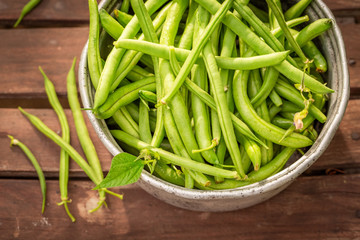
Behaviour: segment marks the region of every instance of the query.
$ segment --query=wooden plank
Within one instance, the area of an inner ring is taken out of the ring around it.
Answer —
[[[320,158],[311,168],[311,170],[315,170],[331,168],[359,168],[360,158],[359,160],[360,152],[360,148],[359,144],[360,138],[360,126],[356,123],[358,123],[359,114],[360,110],[360,100],[350,100],[345,114],[343,119],[331,143],[328,148]]]
[[[334,12],[338,11],[349,10],[360,9],[360,0],[355,0],[351,1],[345,0],[323,0],[324,3]]]
[[[21,140],[31,148],[42,166],[47,176],[52,176],[56,177],[58,174],[58,158],[59,148],[40,133],[21,115],[17,109],[0,109],[0,146],[0,150],[3,154],[0,169],[0,176],[36,176],[32,167],[20,150],[16,148],[9,148],[9,143],[8,134],[12,134]],[[350,169],[355,168],[360,169],[360,158],[358,157],[360,153],[360,127],[357,123],[360,110],[360,100],[350,100],[345,116],[336,134],[329,147],[316,163],[311,167],[309,171],[324,171],[330,168]],[[88,121],[87,117],[85,117],[92,138],[94,142],[102,162],[104,171],[108,171],[111,163],[111,156],[96,135],[91,125]],[[30,112],[40,117],[51,128],[58,132],[60,131],[59,124],[53,111],[48,109],[29,109]],[[74,123],[73,125],[69,110],[66,110],[71,128],[72,133],[72,145],[80,151],[80,147],[75,134]],[[84,174],[74,162],[71,166],[72,176],[84,176]]]
[[[2,53],[0,57],[0,65],[1,97],[15,98],[18,97],[33,97],[37,98],[46,96],[44,91],[43,82],[43,78],[38,69],[39,65],[43,68],[45,72],[53,82],[60,96],[65,96],[66,92],[66,77],[71,65],[72,60],[75,56],[79,59],[83,47],[86,43],[88,36],[88,28],[56,28],[48,29],[44,28],[34,29],[30,29],[0,30],[1,39],[0,40],[0,50]]]
[[[69,25],[82,24],[87,24],[89,19],[88,6],[88,1],[76,1],[66,0],[62,1],[52,0],[43,1],[30,13],[25,17],[21,24],[22,26],[26,26],[53,25],[65,24]],[[1,1],[0,6],[0,25],[5,26],[12,26],[15,22],[19,15],[23,6],[29,1],[27,0],[7,1]]]
[[[360,50],[358,42],[360,41],[360,24],[341,24],[340,27],[342,34],[346,50],[347,60],[348,58],[348,67],[350,78],[351,95],[355,97],[360,94],[360,78],[359,74],[360,70]]]
[[[360,234],[359,216],[360,202],[360,175],[344,175],[313,177],[302,177],[298,179],[284,191],[268,201],[246,209],[230,212],[221,213],[195,212],[177,208],[164,203],[147,194],[136,186],[132,185],[114,190],[120,193],[124,193],[124,201],[109,196],[109,209],[102,209],[90,215],[87,211],[96,205],[97,200],[96,192],[90,190],[93,184],[83,181],[70,181],[69,195],[73,200],[69,207],[77,220],[74,224],[68,219],[63,209],[55,204],[59,201],[58,181],[47,181],[48,191],[48,199],[44,215],[41,215],[41,197],[38,182],[34,180],[0,180],[0,189],[2,189],[2,197],[0,203],[0,230],[2,234],[2,239],[29,239],[32,235],[39,239],[68,239],[75,235],[77,239],[173,239],[196,239],[200,240],[223,239],[299,239],[299,235],[303,239],[356,239]]]
[[[34,170],[31,164],[21,150],[17,147],[9,147],[10,140],[6,135],[12,135],[17,138],[29,147],[38,160],[46,176],[53,177],[58,177],[58,172],[59,156],[60,148],[36,129],[17,109],[0,109],[0,140],[1,144],[0,151],[2,154],[0,168],[0,176],[8,176],[12,177],[19,176],[35,176]],[[103,169],[109,170],[112,157],[105,147],[99,139],[84,113],[85,118],[89,130],[90,136],[94,141],[94,145],[101,160]],[[57,117],[54,111],[49,109],[25,109],[29,112],[37,116],[47,125],[56,132],[60,134],[60,126],[58,122]],[[71,143],[78,152],[82,154],[82,150],[77,137],[71,113],[69,109],[65,109],[70,127],[71,135]],[[71,171],[71,176],[86,176],[80,168],[75,162],[71,161],[70,165]]]

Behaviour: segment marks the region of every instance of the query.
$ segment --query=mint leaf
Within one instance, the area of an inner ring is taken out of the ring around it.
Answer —
[[[109,172],[103,181],[93,189],[96,190],[103,188],[108,188],[130,184],[136,182],[140,177],[142,171],[144,167],[143,161],[139,160],[134,156],[130,154],[124,152],[115,156],[112,160],[111,166]]]

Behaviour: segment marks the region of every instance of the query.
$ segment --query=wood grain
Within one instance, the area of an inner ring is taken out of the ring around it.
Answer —
[[[48,1],[43,1],[31,12],[22,20],[21,26],[33,26],[60,25],[64,25],[87,24],[89,19],[88,6],[88,1],[80,1],[64,0],[60,1],[56,0],[46,0]],[[0,1],[0,25],[9,27],[13,25],[18,17],[23,7],[29,0],[19,0],[15,1]]]
[[[92,214],[86,211],[95,206],[97,200],[96,193],[90,190],[93,185],[86,181],[70,181],[69,194],[73,201],[69,206],[77,221],[73,224],[67,217],[63,208],[56,205],[59,200],[59,195],[57,181],[47,180],[48,192],[48,199],[44,215],[41,215],[41,196],[37,180],[0,180],[0,188],[2,192],[0,204],[0,239],[27,239],[31,236],[36,236],[36,239],[70,239],[74,236],[78,239],[150,239],[195,239],[199,240],[224,239],[249,239],[253,240],[268,239],[356,239],[360,234],[359,214],[360,206],[360,175],[336,175],[338,176],[306,177],[301,177],[281,193],[264,203],[245,209],[231,212],[219,213],[194,212],[181,209],[168,205],[147,194],[142,190],[133,185],[121,188],[117,188],[116,192],[124,194],[124,201],[109,197],[109,209],[102,209]]]
[[[44,91],[43,78],[38,69],[41,66],[50,79],[54,82],[55,87],[60,96],[65,96],[66,92],[66,77],[72,63],[72,59],[76,56],[78,60],[82,50],[88,38],[88,28],[54,28],[48,29],[44,28],[32,29],[22,29],[0,30],[0,50],[2,53],[0,56],[0,66],[1,98],[17,98],[30,97],[37,98],[46,96]]]

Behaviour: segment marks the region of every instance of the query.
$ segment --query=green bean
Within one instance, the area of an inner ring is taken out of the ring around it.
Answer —
[[[305,22],[309,21],[309,17],[306,15],[304,16],[292,19],[286,22],[286,25],[289,27],[293,27]],[[279,37],[283,32],[281,28],[282,27],[277,27],[273,29],[272,28],[271,32],[275,37]]]
[[[208,107],[196,95],[192,94],[191,99],[191,104],[194,121],[194,124],[196,139],[200,149],[207,148],[212,145],[211,130],[210,128],[209,113]],[[192,78],[195,84],[196,84],[203,89],[206,89],[208,82],[207,84],[206,70],[204,65],[197,65],[199,66],[194,65],[192,71]],[[218,163],[218,159],[216,153],[211,149],[206,151],[202,151],[201,153],[205,160],[213,164]],[[220,141],[218,139],[214,141]]]
[[[275,87],[276,92],[284,98],[292,102],[298,106],[302,108],[304,108],[305,107],[304,100],[299,91],[297,90],[289,84],[285,82],[282,80],[278,80],[278,84]],[[310,114],[314,116],[319,122],[324,123],[327,119],[325,115],[315,106],[311,104],[308,110]]]
[[[311,23],[304,28],[296,35],[294,37],[299,46],[302,47],[309,41],[310,41],[318,36],[332,27],[332,19],[322,18],[324,19],[319,19]],[[289,49],[289,45],[285,47]]]
[[[248,124],[249,127],[260,136],[271,141],[275,143],[294,148],[300,148],[308,146],[312,144],[311,140],[301,135],[297,134],[292,134],[286,138],[286,141],[280,141],[285,132],[285,131],[265,121],[258,116],[255,111],[252,107],[249,99],[247,95],[247,84],[249,75],[249,71],[243,71],[236,76],[235,77],[233,83],[234,99],[236,107],[244,121]]]
[[[97,185],[101,182],[101,181],[90,166],[73,147],[65,141],[53,131],[49,128],[37,117],[27,112],[20,107],[18,107],[18,108],[24,116],[28,118],[31,123],[41,132],[46,136],[49,138],[66,151],[69,155],[83,170],[92,181]]]
[[[288,55],[288,51],[283,51],[285,52],[281,52],[266,54],[264,55],[241,58],[226,57],[216,56],[216,62],[220,68],[238,70],[250,70],[264,67],[277,65],[284,61],[284,60]],[[162,58],[167,59],[169,58],[169,54],[170,48],[167,46],[159,44],[154,44],[149,42],[129,39],[125,39],[123,40],[119,40],[115,43],[115,47],[131,49]],[[176,57],[178,61],[184,62],[190,54],[191,52],[187,50],[178,48],[174,48]],[[196,62],[201,60],[197,59]]]
[[[101,59],[100,55],[99,44],[99,34],[100,30],[99,15],[97,1],[95,0],[88,0],[90,18],[89,27],[88,53],[87,55],[88,67],[89,72],[91,81],[95,89],[98,85],[101,73],[103,68]]]
[[[271,93],[277,81],[279,74],[279,72],[274,68],[267,68],[264,75],[264,81],[261,87],[255,96],[251,98],[251,103],[255,109],[262,104]],[[278,107],[278,103],[279,103],[277,100],[276,104]]]
[[[51,105],[55,111],[58,117],[60,124],[62,134],[62,138],[68,143],[70,143],[70,131],[67,119],[63,109],[56,94],[55,88],[53,84],[43,71],[41,67],[38,67],[44,78],[44,82],[45,90]],[[60,151],[59,178],[59,184],[61,199],[61,203],[58,205],[64,205],[65,210],[67,214],[74,223],[75,219],[70,212],[68,208],[67,203],[72,202],[68,198],[68,189],[69,167],[69,157],[67,153],[62,149]]]
[[[281,128],[286,129],[291,128],[289,127],[293,126],[293,120],[290,120],[279,116],[275,116],[272,120],[272,123],[277,126]]]
[[[139,123],[139,108],[135,105],[137,104],[131,103],[126,106],[126,108],[131,117],[135,122]],[[149,114],[150,128],[150,129],[153,133],[155,130],[156,122],[156,118],[151,115],[151,111]],[[131,135],[135,136],[132,134],[131,134]]]
[[[42,202],[42,208],[41,212],[44,213],[46,200],[46,183],[44,175],[42,170],[37,160],[28,147],[24,144],[10,135],[7,136],[11,139],[11,141],[10,146],[14,145],[19,146],[28,158],[34,167],[37,173],[40,183],[41,190],[43,199]]]
[[[155,148],[131,136],[120,130],[111,130],[112,135],[119,140],[139,150],[147,148],[152,152],[160,155],[160,160],[162,159],[170,163],[177,165],[213,176],[217,176],[226,178],[239,179],[239,174],[235,171],[231,171],[218,168],[186,158],[182,157],[176,155],[159,148]]]
[[[156,32],[155,28],[151,19],[142,0],[130,0],[134,11],[137,16],[144,35],[147,40],[151,42],[158,43],[159,41]],[[164,135],[163,118],[162,112],[160,109],[157,115],[158,117],[157,121],[159,125],[158,125],[153,139],[149,139],[151,144],[156,146],[160,145]],[[143,113],[147,115],[147,117],[141,118],[139,121],[139,125],[141,125],[140,132],[140,137],[148,140],[147,138],[151,137],[150,126],[148,114],[145,110],[144,106],[140,105],[140,111],[143,107]],[[156,82],[155,88],[161,97],[163,89],[160,71],[159,59],[155,57],[152,57],[152,63],[153,61]],[[159,17],[166,14],[158,13]],[[162,12],[166,12],[164,9]]]
[[[122,33],[124,29],[113,17],[109,15],[107,11],[104,9],[100,9],[99,12],[100,23],[105,30],[113,39],[117,40],[120,36]]]
[[[130,0],[123,0],[120,7],[120,11],[127,13],[128,13],[130,6]]]
[[[284,16],[286,20],[290,20],[300,16],[306,8],[312,1],[313,0],[301,0],[295,4],[287,10],[284,14]]]
[[[261,88],[262,82],[259,70],[254,70],[251,72],[250,81],[248,87],[249,97],[256,95],[260,88]],[[273,157],[273,144],[271,141],[267,140],[263,140],[265,143],[267,147],[261,146],[261,159],[262,165],[268,164],[266,163],[270,161],[271,161]],[[266,102],[263,102],[256,110],[258,114],[261,118],[267,122],[270,122],[269,110],[268,109]]]
[[[303,108],[299,107],[293,103],[288,101],[284,101],[282,107],[282,111],[285,112],[298,112],[302,110],[302,109]]]
[[[310,59],[314,61],[314,65],[316,66],[316,71],[322,73],[327,71],[327,62],[325,58],[320,51],[312,41],[310,40],[311,41],[307,41],[302,47],[302,48],[304,52],[309,58]],[[296,36],[298,36],[299,32],[295,30],[292,30],[291,33]]]
[[[132,19],[132,15],[128,14],[127,13],[117,9],[115,9],[114,12],[114,14],[117,20],[122,26],[126,26],[131,20]]]
[[[295,119],[294,118],[295,112],[281,112],[280,115],[285,118],[291,120]]]
[[[312,41],[309,41],[302,47],[304,52],[309,58],[313,60],[316,67],[316,71],[320,73],[325,73],[327,70],[327,62],[324,56]]]
[[[150,91],[145,90],[141,90],[138,92],[140,99],[153,103],[154,104],[158,103],[157,102],[157,95],[154,93]]]
[[[155,91],[156,87],[155,78],[153,77],[149,77],[139,81],[126,85],[118,89],[110,95],[104,104],[94,111],[96,117],[98,118],[105,119],[111,117],[114,113],[116,111],[121,107],[126,105],[135,100],[139,98],[138,91],[141,90]]]
[[[140,101],[139,106],[139,113],[141,117],[140,119],[139,117],[139,134],[140,140],[141,140],[147,143],[151,143],[152,137],[150,127],[149,112],[147,104],[147,101]]]
[[[197,8],[197,4],[196,2],[192,2],[189,9],[189,14],[187,20],[186,26],[183,33],[182,34],[179,43],[177,47],[179,48],[186,49],[190,50],[192,45],[193,39],[194,29],[195,23],[195,19]]]
[[[68,100],[70,108],[72,112],[76,130],[79,141],[88,162],[90,166],[94,171],[98,179],[101,181],[103,180],[103,174],[100,162],[94,145],[89,135],[85,121],[82,114],[81,109],[80,103],[78,97],[78,93],[77,89],[76,84],[75,70],[76,58],[74,58],[72,66],[67,76],[67,86]],[[95,210],[104,204],[105,204],[105,193],[103,190],[99,190],[99,199],[98,207],[93,210]]]
[[[271,121],[282,109],[282,107],[283,106],[279,107],[275,105],[274,105],[270,107],[269,110],[269,115]]]
[[[236,33],[241,38],[255,51],[259,54],[268,54],[274,52],[268,45],[264,42],[248,27],[239,19],[235,17],[232,13],[228,12],[224,18],[223,23]],[[314,79],[310,76],[306,74],[304,75],[302,71],[298,69],[285,60],[281,64],[274,66],[278,71],[287,77],[292,81],[296,83],[304,82],[307,87],[314,92],[321,93],[331,93],[335,91],[321,84]],[[212,14],[216,13],[216,11],[220,8],[220,4],[214,0],[196,0],[199,4],[209,11]]]
[[[94,98],[94,105],[93,107],[95,110],[101,106],[106,100],[110,91],[111,86],[116,76],[116,71],[118,67],[122,57],[125,52],[125,49],[121,49],[113,48],[108,56],[103,70],[101,73]],[[140,28],[138,20],[135,15],[125,28],[119,39],[133,38],[139,30]],[[166,0],[148,0],[145,4],[150,15],[163,5]]]
[[[229,8],[230,8],[232,4],[232,0],[226,0],[220,9],[215,15],[201,35],[197,43],[193,48],[190,53],[179,72],[173,84],[171,89],[165,94],[161,100],[161,104],[166,104],[168,100],[172,98],[185,80],[186,76],[190,73],[192,67],[204,46],[207,40],[218,24],[219,24]]]
[[[140,138],[139,133],[139,127],[137,124],[132,118],[130,114],[125,107],[121,107],[118,111],[116,111],[112,117],[120,128],[127,133],[135,137]],[[140,122],[140,119],[138,119],[138,122]]]
[[[237,134],[236,137],[237,139],[244,148],[245,152],[246,150],[247,155],[251,161],[254,167],[254,170],[257,171],[259,170],[262,162],[262,156],[260,148],[254,141],[250,140],[243,136],[239,134]]]
[[[155,166],[155,175],[161,178],[170,183],[180,186],[185,186],[185,184],[184,177],[179,174],[178,174],[176,170],[161,162],[157,162]]]
[[[281,106],[283,102],[281,98],[274,89],[273,89],[269,95],[269,97],[273,103],[277,106]]]
[[[261,9],[257,8],[257,7],[250,3],[249,2],[248,6],[261,21],[265,23],[269,21],[268,13],[267,13]]]
[[[19,17],[13,26],[15,28],[19,25],[23,18],[37,6],[41,1],[42,0],[30,0],[23,8],[21,12]]]
[[[240,152],[237,144],[230,113],[228,107],[225,93],[223,92],[224,87],[221,80],[220,75],[216,61],[211,49],[211,46],[208,42],[203,49],[203,53],[205,65],[208,72],[211,88],[214,94],[214,98],[216,105],[220,124],[224,139],[229,152],[232,159],[235,165],[236,170],[242,178],[246,178],[242,165]]]

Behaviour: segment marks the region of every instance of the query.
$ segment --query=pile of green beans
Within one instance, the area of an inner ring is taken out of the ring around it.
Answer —
[[[164,1],[148,0],[145,4],[142,0],[125,1],[111,14],[104,10],[90,11],[90,30],[88,50],[88,69],[95,92],[92,111],[97,118],[106,120],[111,133],[125,151],[150,159],[157,159],[153,174],[171,183],[189,188],[212,190],[234,188],[260,181],[280,171],[298,148],[300,153],[313,144],[318,134],[319,124],[326,122],[325,106],[327,95],[333,92],[323,81],[327,68],[327,62],[316,44],[316,37],[332,27],[332,19],[319,19],[307,25],[309,19],[303,12],[311,1],[301,1],[291,6],[276,0],[267,0],[267,9],[258,8],[255,1],[250,4],[248,0],[226,0],[221,3],[215,0],[182,0]],[[109,49],[98,47],[103,38],[113,38],[113,46]]]

